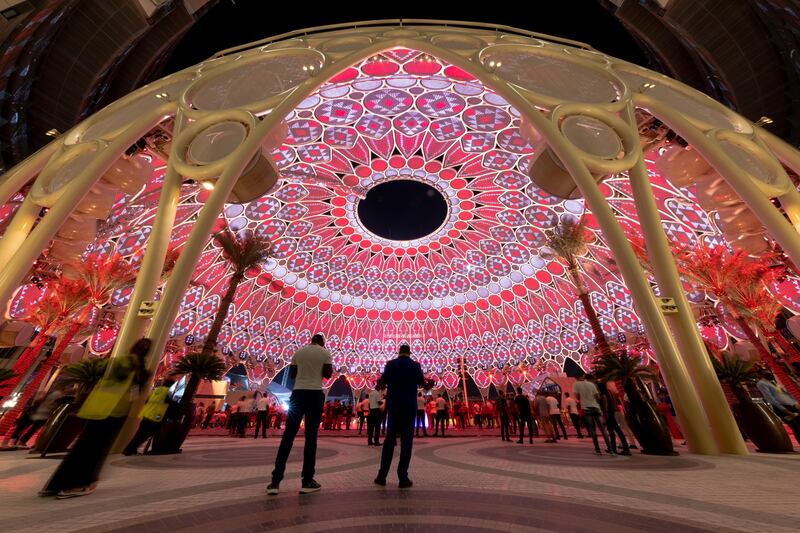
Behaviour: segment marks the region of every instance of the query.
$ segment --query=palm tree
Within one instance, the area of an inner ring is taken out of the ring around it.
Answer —
[[[61,356],[75,336],[84,328],[92,310],[106,305],[115,291],[132,283],[135,278],[135,273],[129,264],[118,253],[106,257],[96,254],[91,254],[79,261],[65,265],[63,278],[54,287],[48,304],[57,307],[59,319],[58,325],[63,329],[65,325],[70,324],[51,354],[40,365],[35,376],[23,391],[16,407],[7,413],[0,422],[0,435],[4,434],[21,413],[23,407],[34,394],[51,369],[59,360]]]
[[[572,219],[565,219],[555,228],[547,232],[548,239],[547,246],[566,263],[568,271],[575,286],[576,293],[582,304],[595,338],[595,342],[600,354],[604,356],[613,353],[605,336],[580,271],[578,258],[587,254],[587,243],[592,240],[591,234],[586,227],[584,217],[578,220]]]
[[[671,455],[675,454],[668,425],[654,404],[648,391],[642,384],[642,380],[657,380],[656,370],[652,366],[643,365],[641,356],[630,357],[624,350],[618,354],[613,353],[595,358],[594,367],[594,373],[602,382],[615,381],[621,385],[627,396],[628,402],[625,414],[630,426],[642,448],[644,453],[662,455]]]
[[[211,381],[222,379],[226,371],[226,365],[215,353],[189,353],[177,361],[171,368],[171,375],[188,375],[189,379],[184,389],[179,411],[173,415],[168,411],[159,433],[158,438],[154,439],[152,452],[160,454],[178,453],[190,430],[193,417],[192,400],[202,380]]]
[[[693,247],[676,246],[673,252],[679,272],[712,294],[722,303],[772,372],[794,397],[800,397],[800,388],[791,376],[763,344],[757,333],[761,331],[763,339],[770,338],[780,346],[784,346],[771,332],[774,328],[774,319],[779,308],[775,306],[774,299],[766,287],[774,280],[777,273],[772,265],[775,256],[768,254],[755,259],[740,250],[729,252],[725,247],[711,247],[701,243]]]
[[[63,369],[59,378],[59,383],[63,386],[78,386],[77,398],[81,399],[98,383],[105,373],[108,363],[108,359],[96,357],[91,357],[65,366]]]
[[[181,401],[181,405],[190,405],[193,397],[196,392],[199,385],[202,380],[211,381],[222,379],[226,369],[225,364],[214,354],[201,353],[188,354],[179,360],[173,365],[172,372],[173,375],[189,375],[189,380],[185,387]]]
[[[753,362],[745,361],[730,355],[726,352],[722,352],[721,357],[712,357],[713,366],[720,381],[728,385],[736,398],[736,402],[732,407],[740,427],[761,452],[790,452],[794,449],[783,425],[783,421],[763,402],[754,402],[749,392],[746,384],[751,384],[758,380],[758,374]]]
[[[207,337],[202,348],[201,352],[205,354],[213,354],[216,347],[218,338],[239,284],[243,281],[247,270],[263,263],[271,256],[273,245],[269,239],[258,237],[253,234],[246,234],[240,237],[226,228],[219,233],[213,238],[222,249],[224,257],[233,269],[226,292],[221,301]]]
[[[657,380],[657,371],[651,366],[642,364],[642,356],[637,356],[631,357],[624,351],[619,354],[615,354],[611,357],[597,357],[594,362],[593,373],[604,382],[613,381],[618,383],[623,387],[638,379],[651,380]]]

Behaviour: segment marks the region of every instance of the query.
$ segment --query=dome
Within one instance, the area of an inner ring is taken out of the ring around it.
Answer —
[[[152,274],[139,285],[115,292],[109,307],[120,310],[111,327],[99,328],[88,341],[91,352],[107,353],[120,329],[129,337],[145,326],[132,310],[123,322],[122,311],[132,300],[163,300],[149,333],[173,355],[205,339],[231,274],[211,234],[223,227],[270,238],[275,253],[262,267],[248,271],[233,300],[219,345],[231,364],[243,362],[256,382],[274,376],[315,332],[325,333],[337,370],[368,381],[405,342],[425,369],[451,388],[457,385],[462,363],[481,388],[545,371],[561,371],[569,359],[582,366],[595,339],[566,266],[547,245],[549,232],[563,222],[583,220],[593,235],[579,267],[604,333],[611,339],[645,336],[645,325],[606,231],[575,173],[579,162],[598,184],[598,190],[626,239],[643,238],[629,172],[642,157],[662,226],[670,242],[734,246],[756,254],[778,243],[794,259],[798,236],[777,208],[764,205],[777,196],[793,223],[796,191],[775,153],[791,166],[798,154],[724,106],[675,81],[577,43],[511,29],[462,24],[373,24],[302,31],[221,52],[207,61],[141,88],[86,120],[8,173],[3,185],[4,245],[20,245],[19,254],[5,265],[1,282],[12,319],[24,316],[42,294],[24,266],[44,252],[40,262],[52,268],[83,253],[118,254],[141,266],[148,243],[160,238],[152,260],[159,263],[167,249],[182,250],[177,269],[164,286]],[[420,183],[444,205],[440,222],[419,235],[403,239],[382,235],[361,216],[359,206],[376,187],[402,180]],[[773,292],[787,308],[800,312],[797,277],[789,275]],[[724,321],[702,327],[703,337],[723,343],[737,330]],[[49,209],[32,233],[24,221],[38,216],[27,204]],[[688,301],[701,304],[711,296],[686,284]]]

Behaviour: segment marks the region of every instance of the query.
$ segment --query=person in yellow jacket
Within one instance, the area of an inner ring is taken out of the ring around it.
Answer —
[[[123,451],[123,455],[128,456],[137,454],[139,446],[155,435],[159,429],[163,420],[168,407],[171,401],[169,391],[170,387],[176,382],[172,379],[166,379],[161,385],[153,389],[148,398],[139,415],[142,420],[137,431]]]
[[[141,392],[149,377],[144,364],[145,358],[151,347],[151,339],[141,338],[130,349],[129,354],[110,360],[106,373],[94,388],[75,415],[79,418],[85,420],[85,427],[69,451],[38,495],[43,497],[55,496],[59,499],[84,496],[94,492],[102,469],[113,444],[123,426],[133,401]]]

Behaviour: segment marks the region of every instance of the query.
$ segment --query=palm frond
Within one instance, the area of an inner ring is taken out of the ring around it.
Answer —
[[[753,362],[745,361],[726,352],[722,352],[720,359],[712,356],[712,363],[716,373],[720,381],[735,384],[743,383],[757,380],[758,375]]]
[[[591,242],[592,238],[591,232],[586,228],[585,219],[568,219],[562,220],[558,226],[547,232],[547,246],[557,255],[563,259],[569,264],[573,264],[577,257],[585,255],[587,251],[587,243]]]
[[[223,255],[231,264],[235,272],[243,273],[248,269],[256,266],[266,261],[272,255],[273,244],[269,239],[257,236],[251,233],[238,236],[226,228],[214,236],[214,240],[222,249]]]
[[[593,373],[602,381],[620,381],[623,385],[634,378],[649,379],[656,379],[656,370],[652,367],[647,365],[643,365],[641,356],[630,357],[627,353],[623,352],[618,354],[613,353],[597,357],[594,361],[594,366]]]
[[[179,375],[187,374],[196,376],[204,380],[217,380],[222,379],[226,368],[223,362],[215,354],[201,353],[192,353],[186,355],[175,363],[172,368],[172,374]]]
[[[69,265],[65,270],[65,274],[79,282],[83,282],[88,289],[92,305],[101,306],[107,303],[114,291],[126,287],[134,282],[136,275],[135,271],[128,261],[119,254],[115,253],[110,255],[90,254],[80,261]]]
[[[91,387],[101,379],[105,373],[109,359],[95,357],[91,357],[65,366],[60,374],[59,381],[62,385],[68,386],[73,385],[77,385],[83,388]]]

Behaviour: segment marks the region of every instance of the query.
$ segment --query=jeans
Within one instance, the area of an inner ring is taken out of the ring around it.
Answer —
[[[446,419],[447,415],[445,410],[437,410],[436,415],[436,424],[435,426],[434,435],[438,434],[439,428],[441,424],[441,432],[443,437],[445,433]]]
[[[607,448],[610,450],[611,448],[607,431],[603,422],[600,409],[595,407],[584,408],[583,422],[589,435],[592,439],[596,451],[600,451],[599,445],[596,432],[596,428],[599,427]]]
[[[416,434],[419,435],[420,428],[422,428],[424,436],[428,436],[427,429],[425,422],[425,413],[424,409],[418,409],[416,412],[416,417],[415,424]]]
[[[509,417],[500,415],[500,424],[501,440],[510,440],[510,424]]]
[[[133,455],[137,453],[139,447],[146,441],[157,433],[161,426],[161,422],[143,418],[141,421],[137,431],[125,448],[123,452],[124,455]]]
[[[533,444],[533,422],[531,414],[526,416],[519,416],[519,442],[524,442],[524,437],[525,425],[527,424],[529,432],[529,442]]]
[[[314,475],[317,445],[317,438],[324,402],[324,393],[320,390],[294,390],[290,396],[289,405],[289,410],[286,421],[286,425],[278,451],[272,477],[273,483],[279,483],[283,478],[288,458],[295,438],[299,430],[301,421],[305,418],[305,441],[302,477],[303,482],[311,481]]]
[[[411,410],[397,410],[389,410],[386,436],[384,440],[378,477],[386,479],[391,464],[398,434],[400,438],[400,453],[397,471],[399,480],[403,481],[408,479],[408,470],[411,458],[414,433],[415,413]]]
[[[558,427],[560,426],[564,439],[568,438],[564,424],[562,418],[560,414],[551,414],[550,417],[552,424],[555,439],[558,439]]]
[[[606,414],[606,424],[610,439],[610,447],[613,452],[617,453],[616,440],[616,436],[619,436],[623,452],[627,452],[629,450],[629,446],[625,436],[621,428],[617,422],[613,411]]]
[[[257,438],[260,429],[261,429],[263,438],[267,437],[266,431],[267,429],[267,425],[268,411],[264,410],[258,410],[256,416],[256,422],[255,427],[254,438]]]
[[[576,413],[570,413],[569,416],[570,420],[572,420],[572,427],[574,427],[579,439],[583,439],[583,435],[581,432],[581,416]]]
[[[367,422],[367,427],[368,444],[380,445],[380,429],[382,418],[382,413],[380,408],[370,409],[370,411]]]

